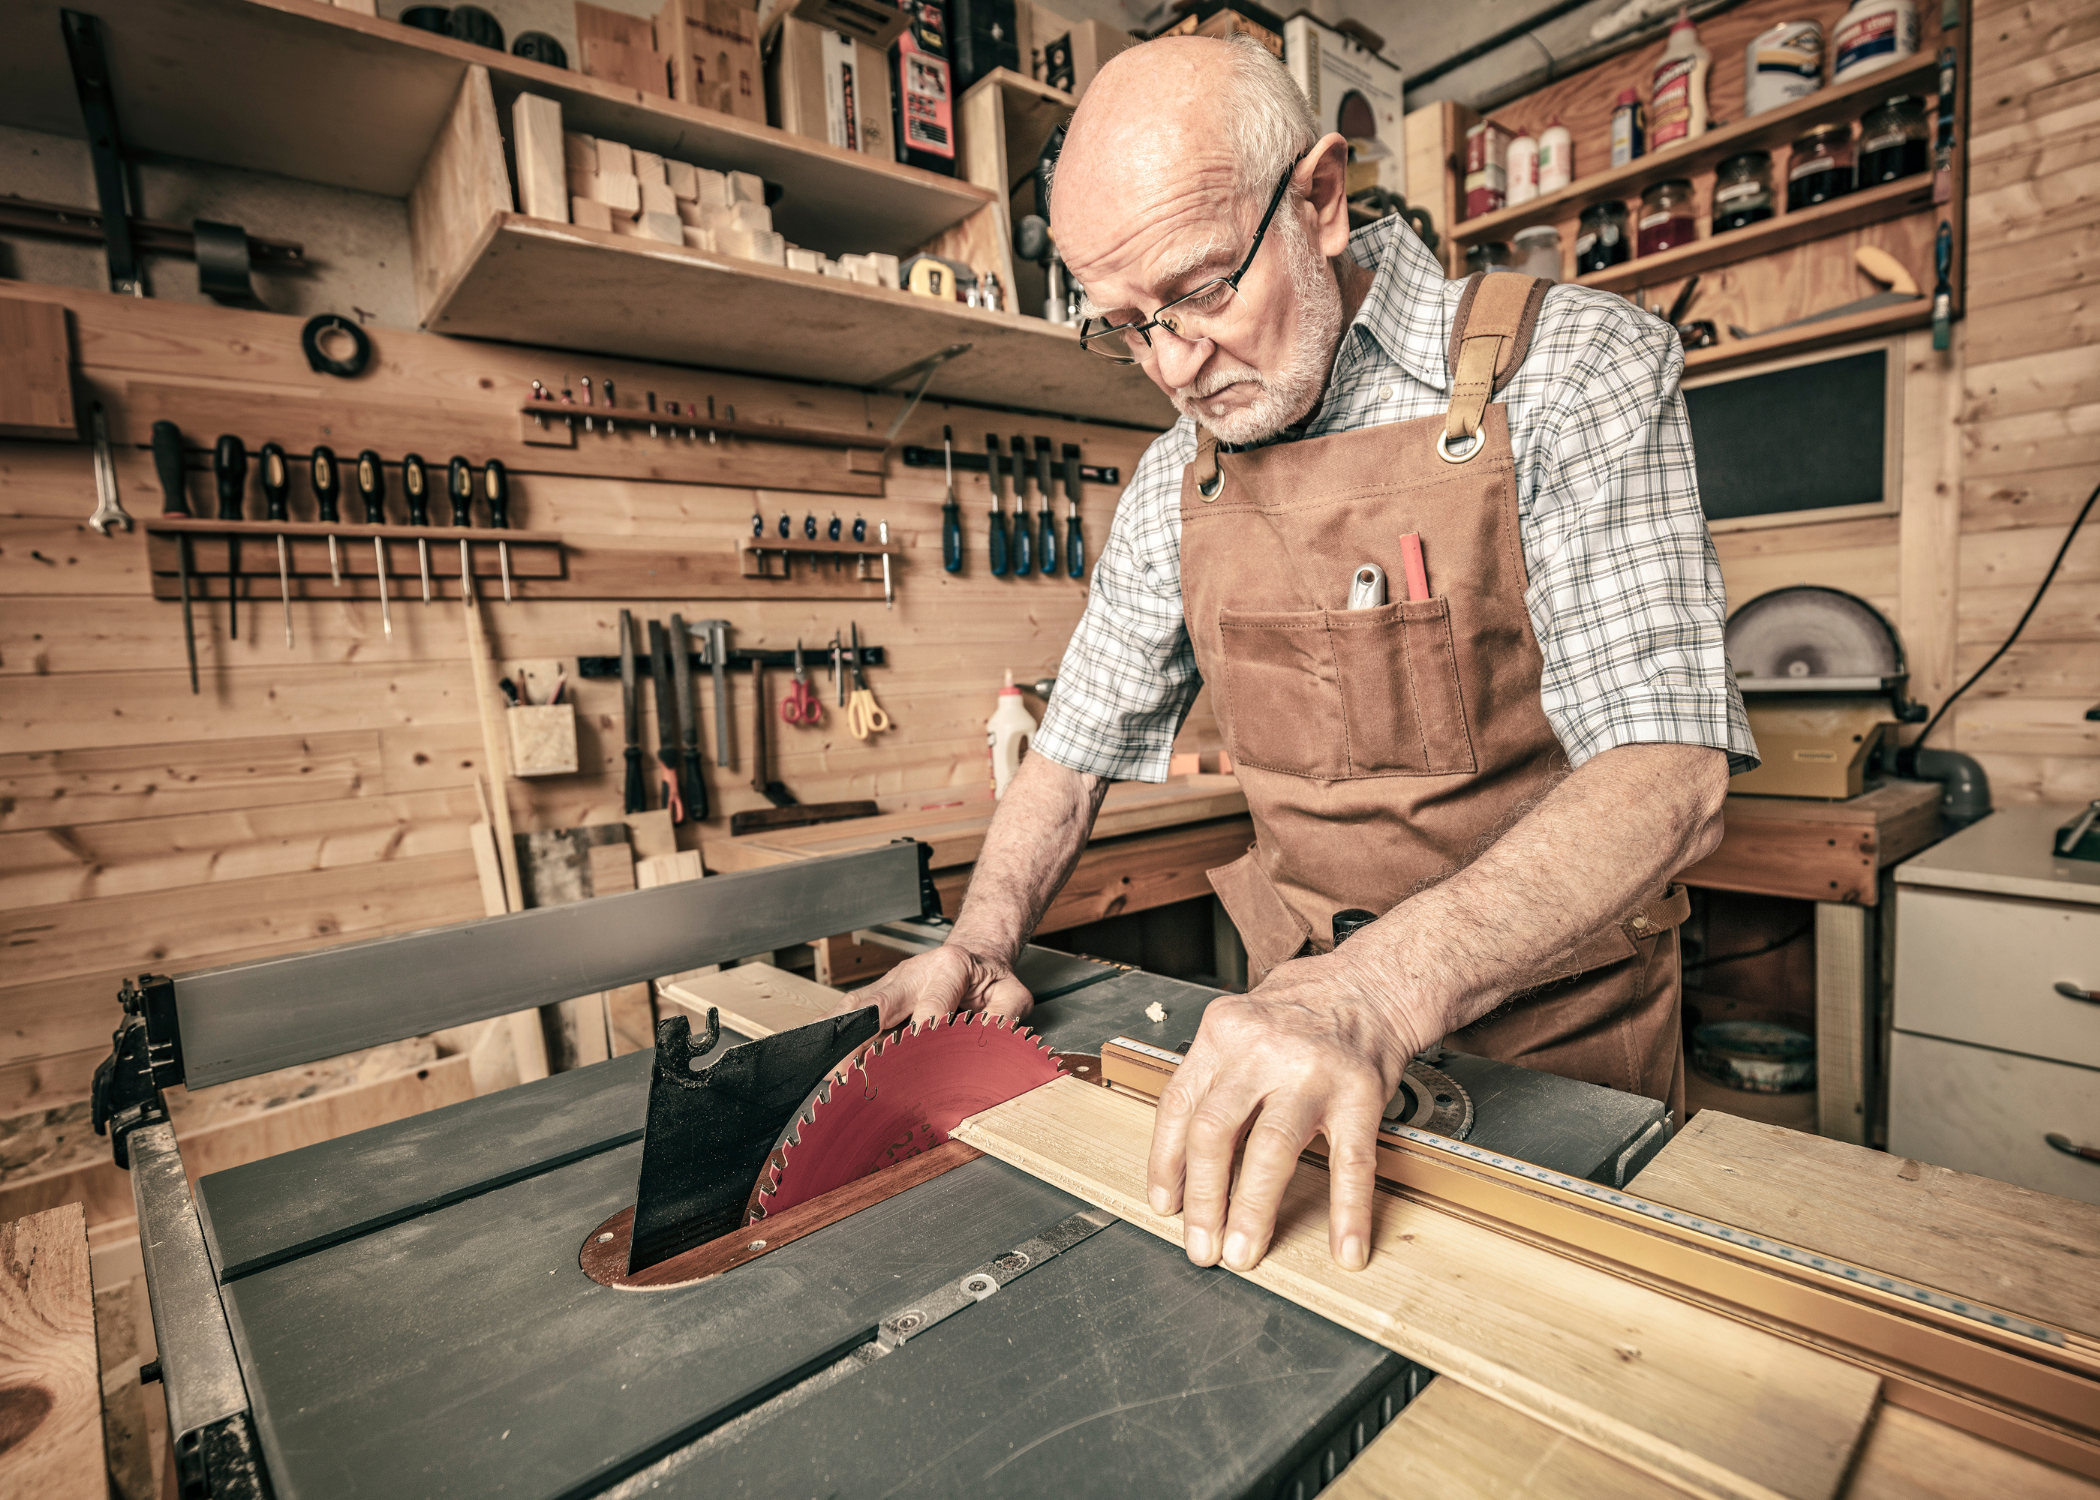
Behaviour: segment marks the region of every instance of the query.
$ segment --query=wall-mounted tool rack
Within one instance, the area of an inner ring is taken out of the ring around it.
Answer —
[[[567,577],[565,549],[559,533],[444,526],[223,520],[199,517],[141,517],[156,600],[181,598],[179,538],[188,537],[190,548],[190,591],[195,600],[228,598],[231,583],[231,544],[240,542],[240,598],[267,601],[277,598],[279,586],[275,538],[284,536],[288,544],[291,598],[379,598],[377,565],[371,539],[381,540],[389,580],[405,580],[409,592],[419,592],[420,560],[415,542],[428,542],[434,595],[444,593],[443,580],[454,580],[450,592],[457,597],[461,541],[467,543],[477,594],[500,596],[502,565],[498,545],[507,547],[515,592],[527,592],[534,581],[558,580]],[[327,537],[337,537],[342,580],[339,588],[332,581]],[[397,603],[407,597],[402,582],[390,582],[388,591]]]
[[[942,469],[949,460],[942,450],[909,444],[901,450],[901,461],[906,467]],[[1120,467],[1113,465],[1081,464],[1080,477],[1086,483],[1116,486],[1122,484]],[[959,449],[952,454],[953,468],[959,472],[988,473],[989,456],[981,452],[967,452]],[[1011,476],[1014,471],[1014,461],[1010,455],[1002,455],[999,462],[1000,473]],[[1036,471],[1033,459],[1028,463],[1028,473],[1032,477]],[[1061,461],[1052,471],[1061,475]]]
[[[725,667],[748,667],[755,662],[766,667],[792,669],[796,654],[793,649],[779,650],[732,648],[725,653]],[[620,657],[615,655],[577,657],[579,676],[586,678],[617,678],[620,673]],[[813,674],[830,668],[832,649],[829,643],[803,647],[804,668]],[[885,666],[885,647],[864,645],[858,650],[858,665],[864,668]],[[690,654],[690,665],[694,671],[710,670],[713,664],[712,656],[704,649]],[[637,654],[634,659],[638,680],[647,679],[651,670],[651,658],[646,654]],[[840,665],[850,668],[855,663],[855,650],[842,644],[838,650]]]
[[[721,440],[761,441],[865,452],[872,460],[871,473],[881,472],[881,444],[869,435],[736,420],[734,407],[727,408],[727,420],[699,416],[683,401],[677,414],[627,405],[611,407],[540,400],[521,407],[521,440],[528,446],[570,448],[589,443],[593,437],[651,440],[681,447],[692,444],[718,445]]]
[[[892,542],[809,539],[798,536],[786,539],[771,536],[764,538],[746,538],[739,544],[743,576],[788,581],[794,574],[794,562],[798,560],[814,571],[814,577],[820,581],[827,573],[820,559],[872,558],[901,555],[905,549],[900,543]]]

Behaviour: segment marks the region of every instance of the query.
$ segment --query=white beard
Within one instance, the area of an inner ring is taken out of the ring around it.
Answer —
[[[1337,278],[1307,237],[1294,214],[1286,213],[1271,231],[1280,237],[1298,310],[1298,325],[1293,345],[1279,370],[1266,375],[1245,365],[1212,369],[1195,386],[1176,389],[1170,397],[1176,408],[1229,444],[1244,446],[1269,439],[1310,411],[1329,373],[1341,325],[1342,300]],[[1251,382],[1261,392],[1251,404],[1219,414],[1211,412],[1205,399],[1238,382]]]

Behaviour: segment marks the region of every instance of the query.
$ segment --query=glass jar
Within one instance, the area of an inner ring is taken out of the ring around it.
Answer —
[[[1578,236],[1575,243],[1576,271],[1578,276],[1595,272],[1623,263],[1630,257],[1631,247],[1627,211],[1624,201],[1613,200],[1592,205],[1581,214]]]
[[[1505,241],[1486,241],[1467,247],[1465,261],[1468,274],[1509,269],[1511,257],[1510,247]]]
[[[1646,256],[1693,242],[1696,237],[1696,200],[1692,184],[1687,179],[1671,179],[1656,184],[1643,191],[1637,227],[1637,254]]]
[[[1555,282],[1561,280],[1564,273],[1560,236],[1556,227],[1548,225],[1526,227],[1514,236],[1515,254],[1510,269],[1531,276]]]
[[[1765,151],[1748,151],[1726,158],[1717,169],[1713,199],[1713,233],[1718,234],[1733,231],[1772,217],[1774,213],[1771,155]]]
[[[1787,211],[1798,211],[1849,193],[1853,188],[1853,152],[1850,127],[1839,123],[1815,127],[1792,144],[1788,172]]]
[[[1868,111],[1862,118],[1857,160],[1856,186],[1863,189],[1926,171],[1929,161],[1929,128],[1924,100],[1916,95],[1897,95]]]

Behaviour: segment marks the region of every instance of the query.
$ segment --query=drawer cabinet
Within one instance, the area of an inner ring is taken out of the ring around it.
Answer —
[[[2100,991],[2100,907],[2009,898],[1949,890],[1903,888],[1899,895],[1896,940],[1897,1026],[1903,1030],[2100,1068],[2100,1003],[2065,996],[2055,988],[2060,982],[2090,992]]]
[[[1889,1149],[1893,1154],[2100,1205],[2100,1162],[2072,1156],[2050,1147],[2045,1136],[2053,1131],[2087,1146],[2100,1144],[2100,1070],[1899,1032],[1892,1040]]]

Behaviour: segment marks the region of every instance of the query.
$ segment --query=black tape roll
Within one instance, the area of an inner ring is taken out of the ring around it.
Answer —
[[[556,39],[543,32],[525,32],[514,39],[511,49],[512,54],[521,58],[566,70],[568,62],[565,50]]]
[[[446,32],[451,37],[474,44],[481,45],[501,52],[504,48],[504,35],[502,27],[489,12],[473,5],[461,5],[451,10],[446,23]]]
[[[323,314],[310,319],[303,328],[301,338],[302,347],[310,366],[315,372],[328,374],[341,378],[354,378],[365,370],[370,360],[373,346],[369,337],[359,325],[334,314]],[[337,360],[327,355],[320,345],[321,336],[333,330],[339,330],[352,340],[353,352],[348,360]]]
[[[431,5],[419,5],[403,10],[398,18],[402,24],[441,35],[446,34],[446,26],[450,11],[446,7]]]

